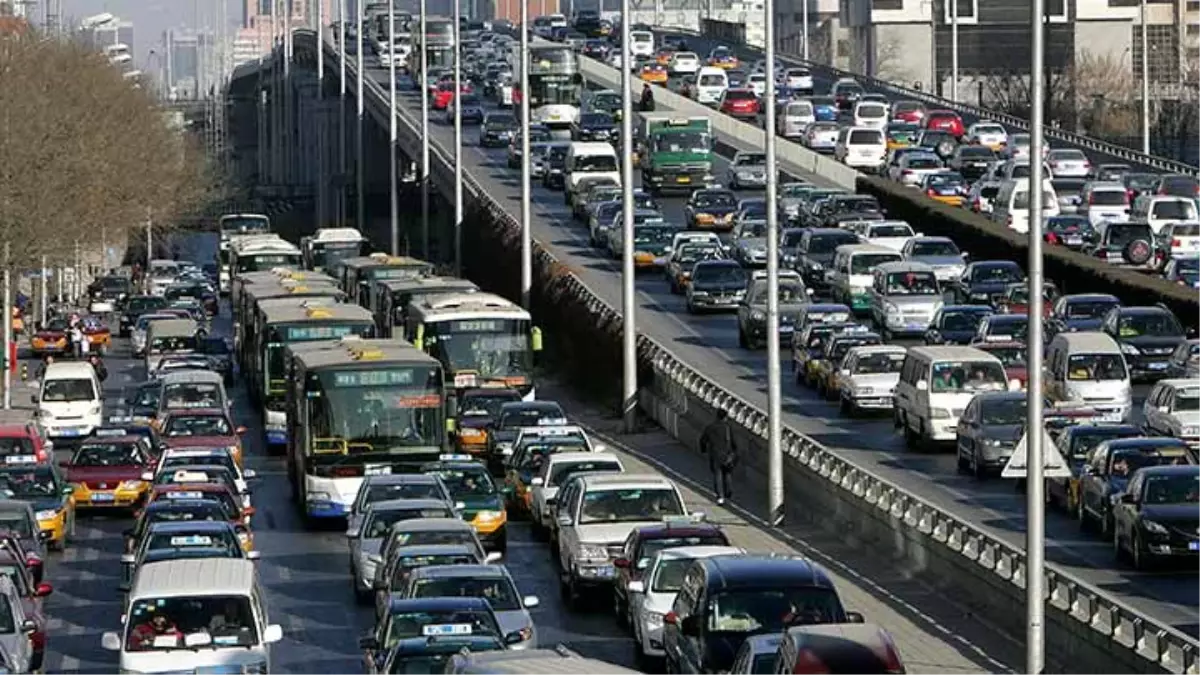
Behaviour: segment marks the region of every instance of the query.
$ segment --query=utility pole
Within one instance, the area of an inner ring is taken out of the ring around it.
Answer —
[[[429,114],[430,102],[427,69],[428,69],[427,0],[420,0],[420,12],[419,19],[420,39],[418,43],[420,54],[420,76],[418,84],[421,94],[421,215],[423,259],[429,260],[431,253],[430,230],[429,218],[430,214],[430,143]]]
[[[453,77],[455,89],[452,100],[454,107],[454,174],[455,178],[454,193],[454,262],[455,276],[462,277],[462,249],[463,201],[462,121],[461,108],[462,89],[461,10],[461,0],[454,0],[453,30],[454,42],[453,50],[454,58]]]
[[[766,192],[767,214],[767,271],[768,295],[766,323],[768,364],[768,494],[769,502],[768,518],[772,526],[782,526],[784,513],[783,467],[781,439],[781,378],[779,322],[779,239],[777,193],[778,188],[776,117],[776,51],[774,21],[775,0],[764,0],[764,30],[766,83],[765,146],[767,179]]]
[[[346,116],[347,110],[346,96],[347,92],[346,69],[346,31],[347,13],[346,0],[337,0],[338,24],[339,35],[338,40],[339,68],[339,109],[338,164],[339,186],[337,212],[337,222],[339,227],[345,227],[346,203],[346,188],[345,181],[348,171]]]
[[[531,216],[531,149],[530,138],[529,68],[531,60],[529,56],[529,21],[528,2],[522,2],[520,13],[521,44],[520,85],[521,98],[520,111],[521,146],[521,196],[521,296],[522,306],[529,310],[531,305],[532,268]]]
[[[1147,0],[1140,0],[1140,11],[1141,33],[1140,37],[1141,45],[1141,116],[1142,153],[1150,155],[1150,102],[1149,65],[1148,61],[1149,49],[1147,15]]]
[[[11,269],[10,242],[6,240],[4,244],[4,268],[3,272],[4,314],[3,328],[4,332],[4,368],[3,379],[4,395],[3,406],[4,410],[11,410],[12,404],[12,384],[11,373],[14,366],[12,359],[13,344],[12,339],[12,323],[13,297],[11,285]]]
[[[623,200],[622,219],[623,245],[622,256],[623,370],[621,403],[624,429],[626,433],[636,432],[637,396],[638,392],[637,363],[636,297],[634,255],[634,193],[632,120],[633,114],[631,63],[631,21],[632,15],[631,0],[621,0],[621,62],[622,108],[621,130],[622,154],[622,185]],[[525,91],[521,94],[525,99],[529,93]]]
[[[365,77],[363,48],[364,14],[364,0],[355,0],[356,10],[356,86],[357,108],[356,151],[356,221],[355,226],[361,230],[366,229],[365,202],[365,181],[364,132],[365,120],[364,81]]]
[[[958,101],[959,67],[959,27],[958,0],[944,0],[950,4],[951,18],[951,65],[952,77],[950,87],[950,99],[956,102]]]
[[[326,122],[325,107],[325,62],[323,49],[325,36],[324,15],[324,0],[315,0],[315,17],[317,36],[317,77],[316,128],[316,162],[317,166],[316,179],[317,183],[316,198],[316,228],[324,227],[327,215],[326,210],[327,205],[326,166],[325,126]]]

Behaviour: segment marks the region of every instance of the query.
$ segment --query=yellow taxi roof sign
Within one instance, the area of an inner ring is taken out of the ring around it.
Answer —
[[[306,309],[306,317],[314,319],[321,319],[332,318],[332,314],[327,307],[310,307]]]
[[[379,349],[365,348],[356,348],[352,347],[351,351],[355,360],[366,361],[381,360],[384,356],[383,351]]]

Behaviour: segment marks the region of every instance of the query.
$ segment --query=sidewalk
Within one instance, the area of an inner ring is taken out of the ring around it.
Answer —
[[[934,673],[976,673],[1011,672],[1023,659],[1023,649],[966,608],[958,606],[938,589],[913,580],[901,562],[871,556],[855,546],[853,541],[838,540],[819,528],[801,523],[788,523],[779,531],[766,525],[767,495],[765,477],[740,472],[735,476],[734,497],[723,506],[715,505],[707,459],[676,441],[657,426],[633,435],[622,435],[620,419],[578,400],[558,382],[538,382],[539,398],[560,401],[572,420],[588,428],[626,461],[630,471],[649,470],[671,477],[682,490],[689,510],[703,510],[709,521],[721,524],[735,545],[751,551],[799,554],[810,557],[829,571],[848,610],[862,612],[868,622],[882,626],[893,635],[909,672]]]

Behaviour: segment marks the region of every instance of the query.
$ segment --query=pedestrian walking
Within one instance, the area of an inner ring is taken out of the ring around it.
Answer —
[[[718,504],[724,504],[726,500],[732,498],[732,487],[731,476],[740,459],[732,428],[726,410],[718,410],[716,415],[717,419],[705,428],[702,434],[700,444],[700,451],[708,455],[710,468],[713,474],[714,490]]]

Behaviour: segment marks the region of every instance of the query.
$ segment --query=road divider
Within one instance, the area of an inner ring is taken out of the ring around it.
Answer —
[[[841,457],[810,438],[785,427],[786,478],[790,512],[797,519],[805,514],[823,525],[853,536],[875,554],[892,554],[981,611],[1013,635],[1023,634],[1024,552]],[[1198,642],[1173,628],[1143,616],[1106,593],[1075,578],[1055,565],[1047,565],[1048,610],[1047,653],[1066,671],[1197,673]],[[672,435],[694,448],[699,432],[721,408],[739,425],[739,439],[747,449],[747,469],[765,474],[767,413],[714,381],[646,334],[637,336],[642,408]],[[553,338],[587,354],[572,360],[573,376],[590,379],[595,386],[619,388],[621,313],[589,288],[574,270],[536,239],[534,243],[534,310]],[[468,223],[487,264],[469,268],[485,286],[513,295],[521,225],[512,205],[499,204],[472,178],[470,168],[464,172],[464,191],[469,208]],[[453,175],[452,151],[435,143],[431,145],[433,179],[440,182]],[[386,122],[386,98],[377,83],[367,81],[368,109],[382,122]],[[419,145],[419,122],[400,112],[402,147]],[[316,51],[315,33],[298,31],[295,49]],[[331,65],[338,61],[333,44],[324,44],[324,56]],[[452,190],[452,179],[439,187]]]

